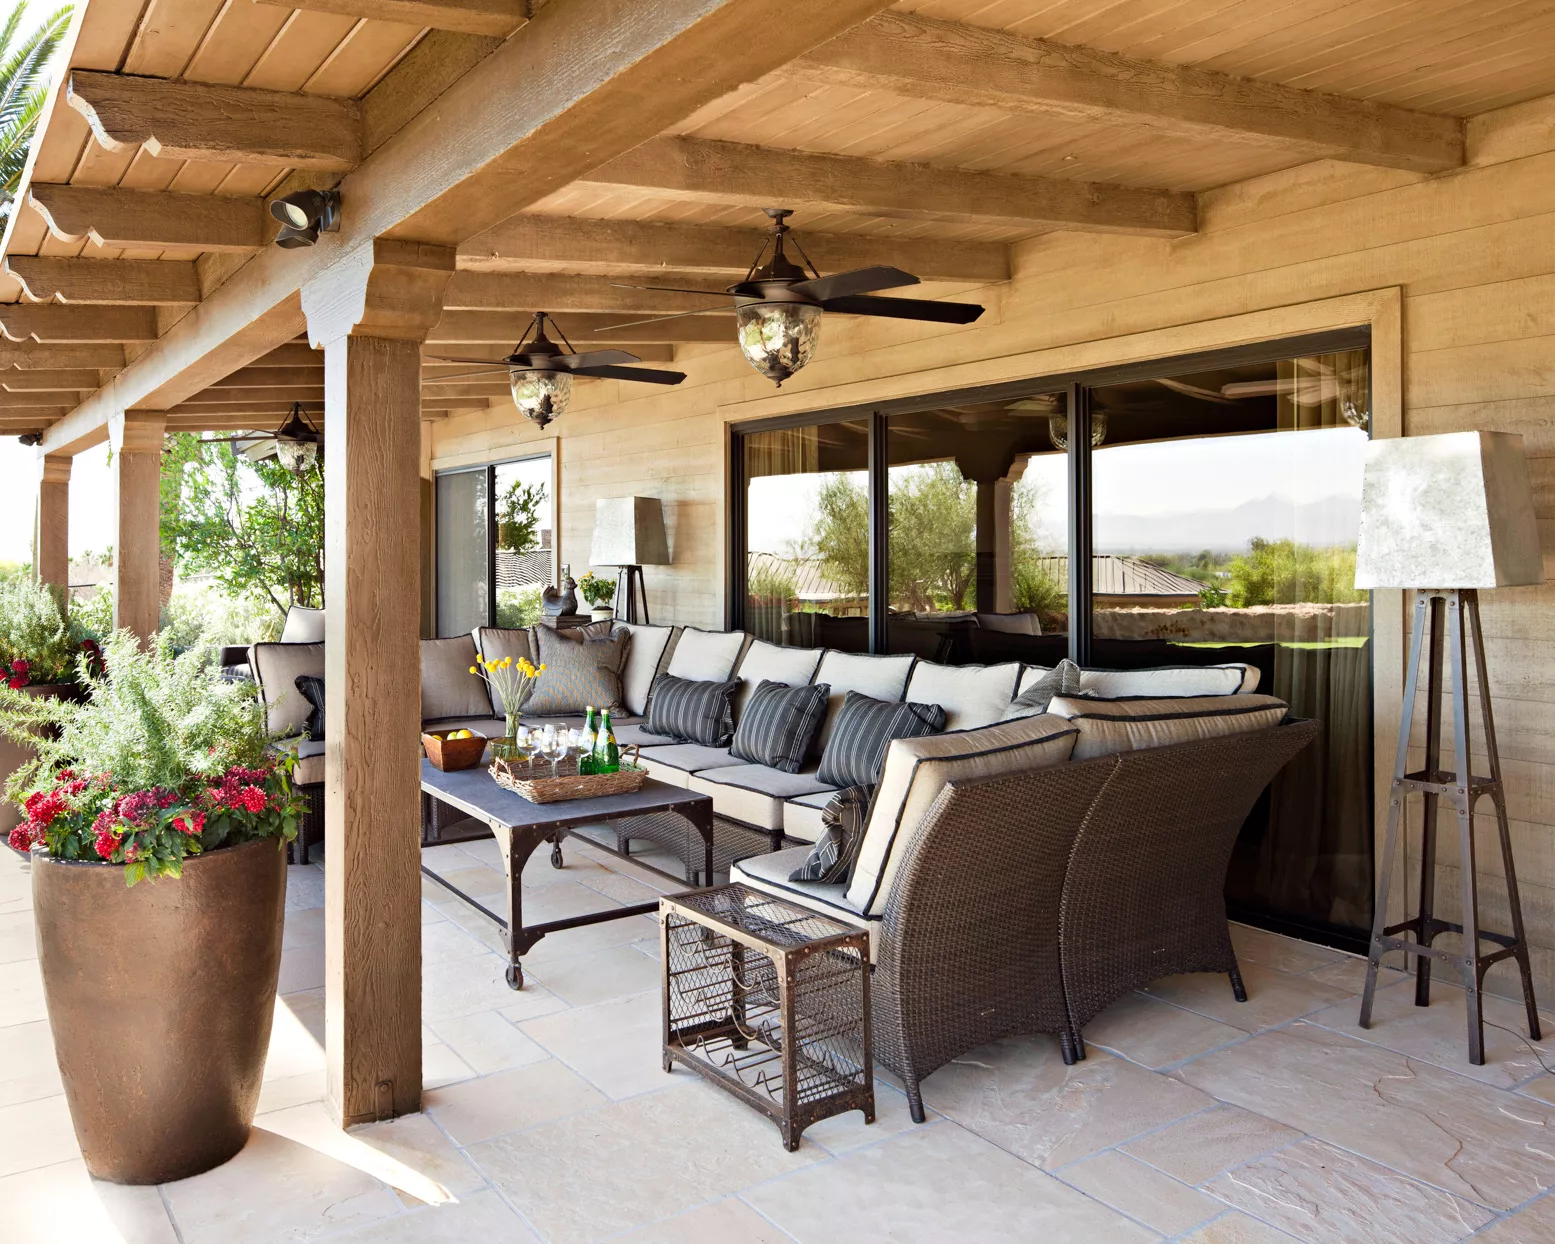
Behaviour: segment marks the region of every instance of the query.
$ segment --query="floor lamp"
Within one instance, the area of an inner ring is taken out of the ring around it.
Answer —
[[[670,563],[661,499],[652,497],[598,498],[590,559],[592,564],[619,567],[616,600],[616,618],[629,623],[650,622],[642,566]]]
[[[1511,844],[1480,620],[1478,590],[1544,583],[1543,564],[1522,437],[1491,431],[1372,441],[1367,450],[1356,572],[1357,588],[1401,588],[1413,591],[1413,620],[1395,765],[1359,1025],[1369,1029],[1381,956],[1401,949],[1416,958],[1415,1006],[1428,1006],[1433,960],[1457,970],[1466,994],[1469,1062],[1484,1064],[1483,980],[1489,966],[1511,957],[1519,968],[1531,1040],[1541,1039]],[[1488,798],[1494,807],[1508,898],[1511,934],[1486,931],[1479,922],[1473,814],[1478,801]],[[1423,796],[1421,867],[1416,915],[1392,924],[1386,921],[1407,797]],[[1462,889],[1460,922],[1443,921],[1435,913],[1438,807],[1443,801],[1456,812]],[[1479,695],[1487,775],[1472,773],[1468,667],[1471,658]],[[1426,716],[1423,768],[1410,771],[1408,748],[1425,656]],[[1452,721],[1451,768],[1443,769],[1443,656]],[[1433,945],[1442,932],[1462,935],[1457,954]]]

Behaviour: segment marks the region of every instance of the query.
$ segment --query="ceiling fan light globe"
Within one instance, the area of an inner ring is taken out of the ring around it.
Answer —
[[[572,392],[572,376],[566,372],[514,368],[510,370],[510,387],[514,404],[522,414],[543,427],[568,409]]]
[[[282,466],[296,473],[302,473],[312,468],[317,460],[318,445],[314,442],[278,437],[276,441],[276,455]]]
[[[817,346],[822,309],[817,305],[801,302],[763,302],[740,305],[736,310],[738,342],[743,354],[756,370],[779,385],[809,362]]]

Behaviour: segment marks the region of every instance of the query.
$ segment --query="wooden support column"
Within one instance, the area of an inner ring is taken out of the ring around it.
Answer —
[[[113,600],[115,629],[130,629],[143,640],[150,640],[158,631],[160,614],[160,479],[165,418],[161,412],[130,411],[115,416],[110,422],[110,440],[113,453],[116,528],[114,538]]]
[[[311,342],[325,354],[326,624],[326,1094],[342,1127],[418,1111],[421,1103],[421,964],[419,812],[420,650],[420,344],[441,313],[441,294],[455,266],[453,248],[379,240],[348,255],[302,290]]]
[[[38,581],[57,590],[62,600],[68,597],[68,518],[69,480],[73,460],[71,456],[60,454],[39,454],[39,486],[34,546],[34,567]]]

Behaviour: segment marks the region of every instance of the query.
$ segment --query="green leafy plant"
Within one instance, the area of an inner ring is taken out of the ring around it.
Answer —
[[[77,681],[78,659],[84,651],[94,655],[96,632],[74,623],[55,590],[26,579],[0,580],[0,675],[13,691],[32,684],[71,683]]]
[[[1254,537],[1247,554],[1234,557],[1231,563],[1228,602],[1238,608],[1271,604],[1360,602],[1368,599],[1368,592],[1354,588],[1356,553],[1354,546],[1314,547],[1286,539],[1272,541]]]
[[[612,602],[616,589],[616,582],[595,575],[589,570],[578,583],[578,590],[590,605],[596,607],[608,606]]]
[[[797,597],[796,577],[791,573],[771,565],[762,565],[749,575],[747,586],[747,596],[755,603],[786,605]]]
[[[542,594],[544,585],[537,583],[515,587],[499,589],[497,595],[497,626],[507,628],[518,629],[535,625],[543,615],[543,603]]]
[[[118,631],[104,642],[106,667],[97,673],[82,668],[87,693],[83,702],[37,699],[0,687],[0,731],[35,750],[35,757],[15,770],[6,788],[6,796],[23,807],[27,818],[8,837],[14,849],[44,848],[54,857],[125,865],[127,885],[146,877],[179,876],[185,858],[212,849],[270,837],[284,843],[295,837],[303,806],[290,781],[295,758],[270,752],[263,714],[253,684],[224,682],[217,674],[209,645],[178,656],[164,637],[145,650],[130,631]]]
[[[1222,608],[1227,606],[1229,598],[1226,591],[1221,587],[1215,584],[1207,584],[1198,591],[1200,607],[1205,609]]]
[[[9,217],[24,174],[27,158],[48,95],[50,63],[68,28],[72,10],[68,5],[55,11],[18,44],[17,39],[25,21],[27,6],[24,0],[13,7],[0,30],[0,221]]]
[[[516,480],[497,498],[498,547],[520,556],[539,549],[539,512],[546,499],[546,487],[539,483],[527,484]]]

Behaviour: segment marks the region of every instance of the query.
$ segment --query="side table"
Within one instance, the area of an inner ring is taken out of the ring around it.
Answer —
[[[679,1062],[773,1119],[789,1152],[797,1149],[803,1129],[819,1120],[858,1108],[872,1124],[875,1114],[870,1018],[868,933],[739,883],[660,899],[661,959],[663,966],[663,1064],[667,1073]]]

